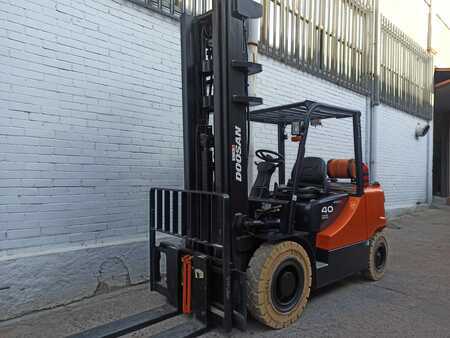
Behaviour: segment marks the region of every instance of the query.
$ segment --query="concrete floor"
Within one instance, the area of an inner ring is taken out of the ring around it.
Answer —
[[[233,331],[231,336],[242,337],[259,337],[266,336],[295,337],[450,337],[450,208],[444,207],[439,209],[431,209],[402,217],[390,222],[388,232],[390,247],[390,259],[388,271],[384,279],[378,282],[368,282],[356,276],[316,292],[312,297],[300,320],[292,327],[279,331],[270,330],[251,320],[247,332]],[[163,297],[149,293],[147,285],[140,285],[54,309],[40,312],[10,321],[0,323],[0,338],[23,337],[62,337],[116,319],[146,310],[164,303]],[[158,327],[141,331],[133,334],[128,337],[145,337],[171,323],[164,323]],[[220,337],[224,335],[219,331],[212,331],[204,337]]]

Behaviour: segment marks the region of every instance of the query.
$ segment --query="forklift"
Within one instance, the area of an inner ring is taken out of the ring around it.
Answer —
[[[215,0],[210,11],[198,16],[183,14],[181,20],[182,71],[183,91],[184,189],[152,188],[149,195],[150,225],[149,241],[150,257],[150,288],[167,297],[167,305],[86,331],[73,337],[117,337],[176,316],[186,316],[190,319],[157,334],[158,337],[194,337],[218,326],[228,332],[234,327],[246,330],[248,314],[271,329],[285,328],[297,321],[305,308],[311,291],[358,273],[375,282],[384,276],[388,255],[388,246],[384,232],[386,225],[383,191],[378,183],[369,184],[367,166],[362,162],[361,115],[359,111],[311,101],[307,101],[256,110],[250,107],[261,104],[263,99],[248,95],[248,77],[262,71],[262,65],[247,60],[247,20],[262,17],[262,6],[251,0]],[[350,159],[331,159],[326,163],[322,158],[305,156],[309,128],[331,119],[350,119],[352,124],[354,157]],[[249,190],[249,158],[251,121],[276,126],[278,150],[258,149],[254,155],[260,160],[256,163],[257,177]],[[297,151],[294,167],[286,181],[286,147],[288,126]],[[271,184],[275,171],[279,173],[277,183]],[[157,233],[165,234],[161,240]]]

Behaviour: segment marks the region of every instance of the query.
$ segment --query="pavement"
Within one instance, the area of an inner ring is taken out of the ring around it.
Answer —
[[[252,320],[246,333],[235,329],[230,336],[235,337],[267,337],[271,336],[290,337],[450,337],[450,206],[423,210],[419,212],[406,215],[391,221],[387,230],[390,252],[388,269],[384,278],[377,282],[367,282],[359,276],[354,276],[314,293],[302,316],[297,323],[286,329],[277,331],[271,330]],[[105,323],[153,308],[166,302],[162,296],[149,292],[147,283],[87,299],[82,301],[53,309],[38,312],[16,319],[0,323],[0,338],[32,337],[53,338],[63,337]],[[154,327],[136,332],[125,337],[146,337],[181,320],[177,318]],[[213,330],[202,337],[225,337],[222,332]]]

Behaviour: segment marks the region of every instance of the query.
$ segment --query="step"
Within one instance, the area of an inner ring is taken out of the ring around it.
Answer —
[[[263,103],[263,99],[259,97],[247,96],[245,96],[233,95],[233,102],[238,103],[245,104],[251,106],[261,105]]]
[[[328,263],[323,262],[319,261],[316,261],[316,270],[317,270],[328,267]]]
[[[261,64],[247,61],[243,61],[233,60],[231,65],[235,68],[247,73],[249,75],[253,75],[262,72],[262,66]]]

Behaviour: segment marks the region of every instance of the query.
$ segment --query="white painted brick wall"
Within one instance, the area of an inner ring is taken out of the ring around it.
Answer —
[[[74,246],[104,243],[138,237],[144,238],[147,225],[147,192],[150,186],[182,186],[182,173],[181,87],[179,29],[178,22],[123,0],[30,0],[26,1],[0,0],[0,256],[29,250],[24,248]],[[425,175],[422,159],[427,155],[422,142],[409,138],[416,119],[389,108],[378,125],[384,132],[380,144],[382,164],[379,171],[380,180],[384,184],[390,206],[412,205],[423,200]],[[310,99],[361,110],[364,145],[366,98],[328,82],[304,73],[261,55],[264,72],[258,76],[258,95],[263,97],[267,106]],[[322,156],[326,160],[333,157],[348,158],[352,156],[352,132],[350,121],[325,121],[323,128],[311,129],[308,155]],[[276,149],[275,129],[259,125],[254,128],[255,149],[262,147]],[[295,156],[296,144],[288,144],[288,175]],[[410,168],[417,165],[417,170],[412,174]]]
[[[176,21],[122,0],[88,0],[82,1],[54,0],[0,1],[0,252],[4,253],[19,248],[70,243],[85,244],[144,234],[147,226],[147,212],[146,193],[152,185],[179,186],[182,182],[181,90],[179,29]]]
[[[429,137],[432,143],[432,132],[429,132],[426,137],[415,139],[415,129],[418,123],[425,124],[428,122],[386,105],[382,104],[376,108],[376,126],[377,130],[376,157],[376,179],[382,184],[386,197],[386,209],[393,209],[407,208],[426,203],[427,195],[427,163],[427,144]]]

